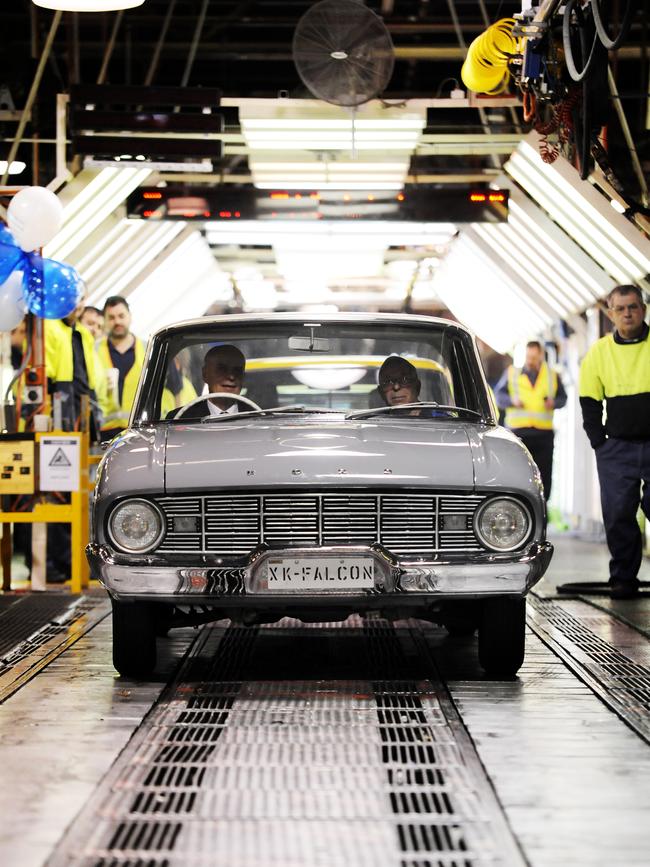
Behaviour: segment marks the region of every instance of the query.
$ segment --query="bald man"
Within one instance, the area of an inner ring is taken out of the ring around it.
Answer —
[[[239,395],[243,384],[246,360],[244,355],[236,346],[229,344],[223,344],[211,348],[205,355],[202,371],[202,375],[210,393],[221,393]],[[205,417],[238,412],[238,403],[225,397],[202,400],[183,414],[182,419],[200,419]],[[166,418],[174,418],[178,412],[178,408],[168,414]]]

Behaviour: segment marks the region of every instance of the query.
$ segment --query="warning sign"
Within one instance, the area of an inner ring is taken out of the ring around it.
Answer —
[[[55,436],[41,436],[40,441],[40,490],[77,491],[79,487],[80,441],[78,437]]]
[[[50,461],[48,466],[54,467],[59,466],[63,466],[68,467],[72,465],[62,448],[59,447]]]

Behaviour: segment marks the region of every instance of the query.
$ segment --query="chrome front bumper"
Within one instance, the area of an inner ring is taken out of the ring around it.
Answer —
[[[488,595],[524,595],[542,577],[548,566],[553,552],[553,546],[546,542],[533,544],[516,559],[505,555],[475,555],[462,562],[398,562],[379,546],[318,549],[318,554],[335,556],[356,555],[372,556],[375,563],[376,585],[374,589],[362,591],[314,591],[281,595],[289,605],[301,599],[348,602],[380,597],[384,600],[408,598],[409,594],[430,597],[431,601],[443,598],[472,598]],[[175,601],[181,604],[227,604],[236,600],[238,606],[262,607],[271,596],[260,581],[265,559],[283,554],[287,557],[314,556],[314,550],[291,549],[283,552],[269,551],[257,552],[244,567],[159,565],[155,563],[127,563],[113,555],[106,547],[91,542],[86,549],[92,577],[99,579],[113,597],[120,599],[145,599]],[[271,597],[277,600],[281,594]]]

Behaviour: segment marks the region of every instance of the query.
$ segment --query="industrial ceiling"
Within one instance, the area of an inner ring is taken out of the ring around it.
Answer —
[[[150,329],[172,318],[228,308],[295,308],[310,303],[352,308],[440,310],[444,306],[470,320],[479,303],[470,290],[488,262],[489,283],[521,300],[520,331],[542,330],[553,318],[587,307],[623,274],[642,285],[650,266],[644,233],[615,211],[612,218],[629,224],[633,264],[621,265],[620,250],[604,258],[552,208],[561,199],[535,187],[535,171],[546,185],[555,175],[576,192],[567,197],[597,196],[642,204],[648,165],[648,0],[635,4],[626,42],[608,57],[615,90],[603,94],[603,116],[610,173],[593,167],[584,181],[563,157],[551,167],[537,158],[548,142],[525,123],[518,91],[478,100],[461,82],[460,71],[469,43],[493,21],[522,11],[522,3],[454,0],[433,3],[390,0],[367,4],[385,23],[394,44],[394,69],[382,95],[352,109],[317,101],[302,82],[292,56],[292,40],[299,20],[314,4],[303,2],[192,0],[146,0],[140,8],[120,13],[64,13],[52,37],[54,15],[25,0],[4,6],[1,15],[4,44],[0,59],[0,117],[4,152],[8,154],[49,36],[53,41],[16,158],[27,166],[8,183],[54,185],[67,207],[66,227],[45,252],[77,265],[95,302],[117,292],[129,295]],[[512,191],[508,224],[456,223],[441,211],[436,220],[419,223],[359,222],[354,235],[333,223],[302,233],[287,223],[226,225],[213,219],[129,220],[125,204],[129,194],[143,187],[173,190],[179,197],[216,196],[253,186],[269,190],[352,189],[371,191],[427,184],[433,198],[443,190],[466,191],[489,184]],[[158,87],[209,97],[208,105],[172,108],[198,130],[201,114],[211,134],[163,132],[155,160],[136,164],[134,138],[123,117],[130,112],[156,112],[145,104]],[[154,317],[144,298],[162,279],[172,283]],[[506,335],[481,316],[484,336],[505,349]],[[615,31],[625,4],[610,3],[608,25]],[[88,109],[104,113],[104,126],[89,130]],[[121,154],[114,143],[95,148],[95,141],[121,135]],[[194,141],[195,158],[183,152],[182,141]],[[145,88],[135,105],[127,87]],[[104,107],[89,92],[111,93]],[[200,142],[210,139],[211,156],[202,155]],[[628,145],[631,136],[638,158],[636,167]],[[574,294],[557,286],[580,286]]]

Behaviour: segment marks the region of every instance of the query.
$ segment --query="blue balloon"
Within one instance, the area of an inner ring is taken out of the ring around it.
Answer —
[[[10,232],[4,226],[0,225],[0,284],[4,283],[15,269],[20,264],[24,254],[17,244]]]
[[[36,316],[48,319],[56,319],[63,318],[73,311],[82,296],[83,284],[76,270],[71,266],[49,259],[45,259],[37,254],[27,254],[28,263],[24,273],[24,292],[28,310]]]

